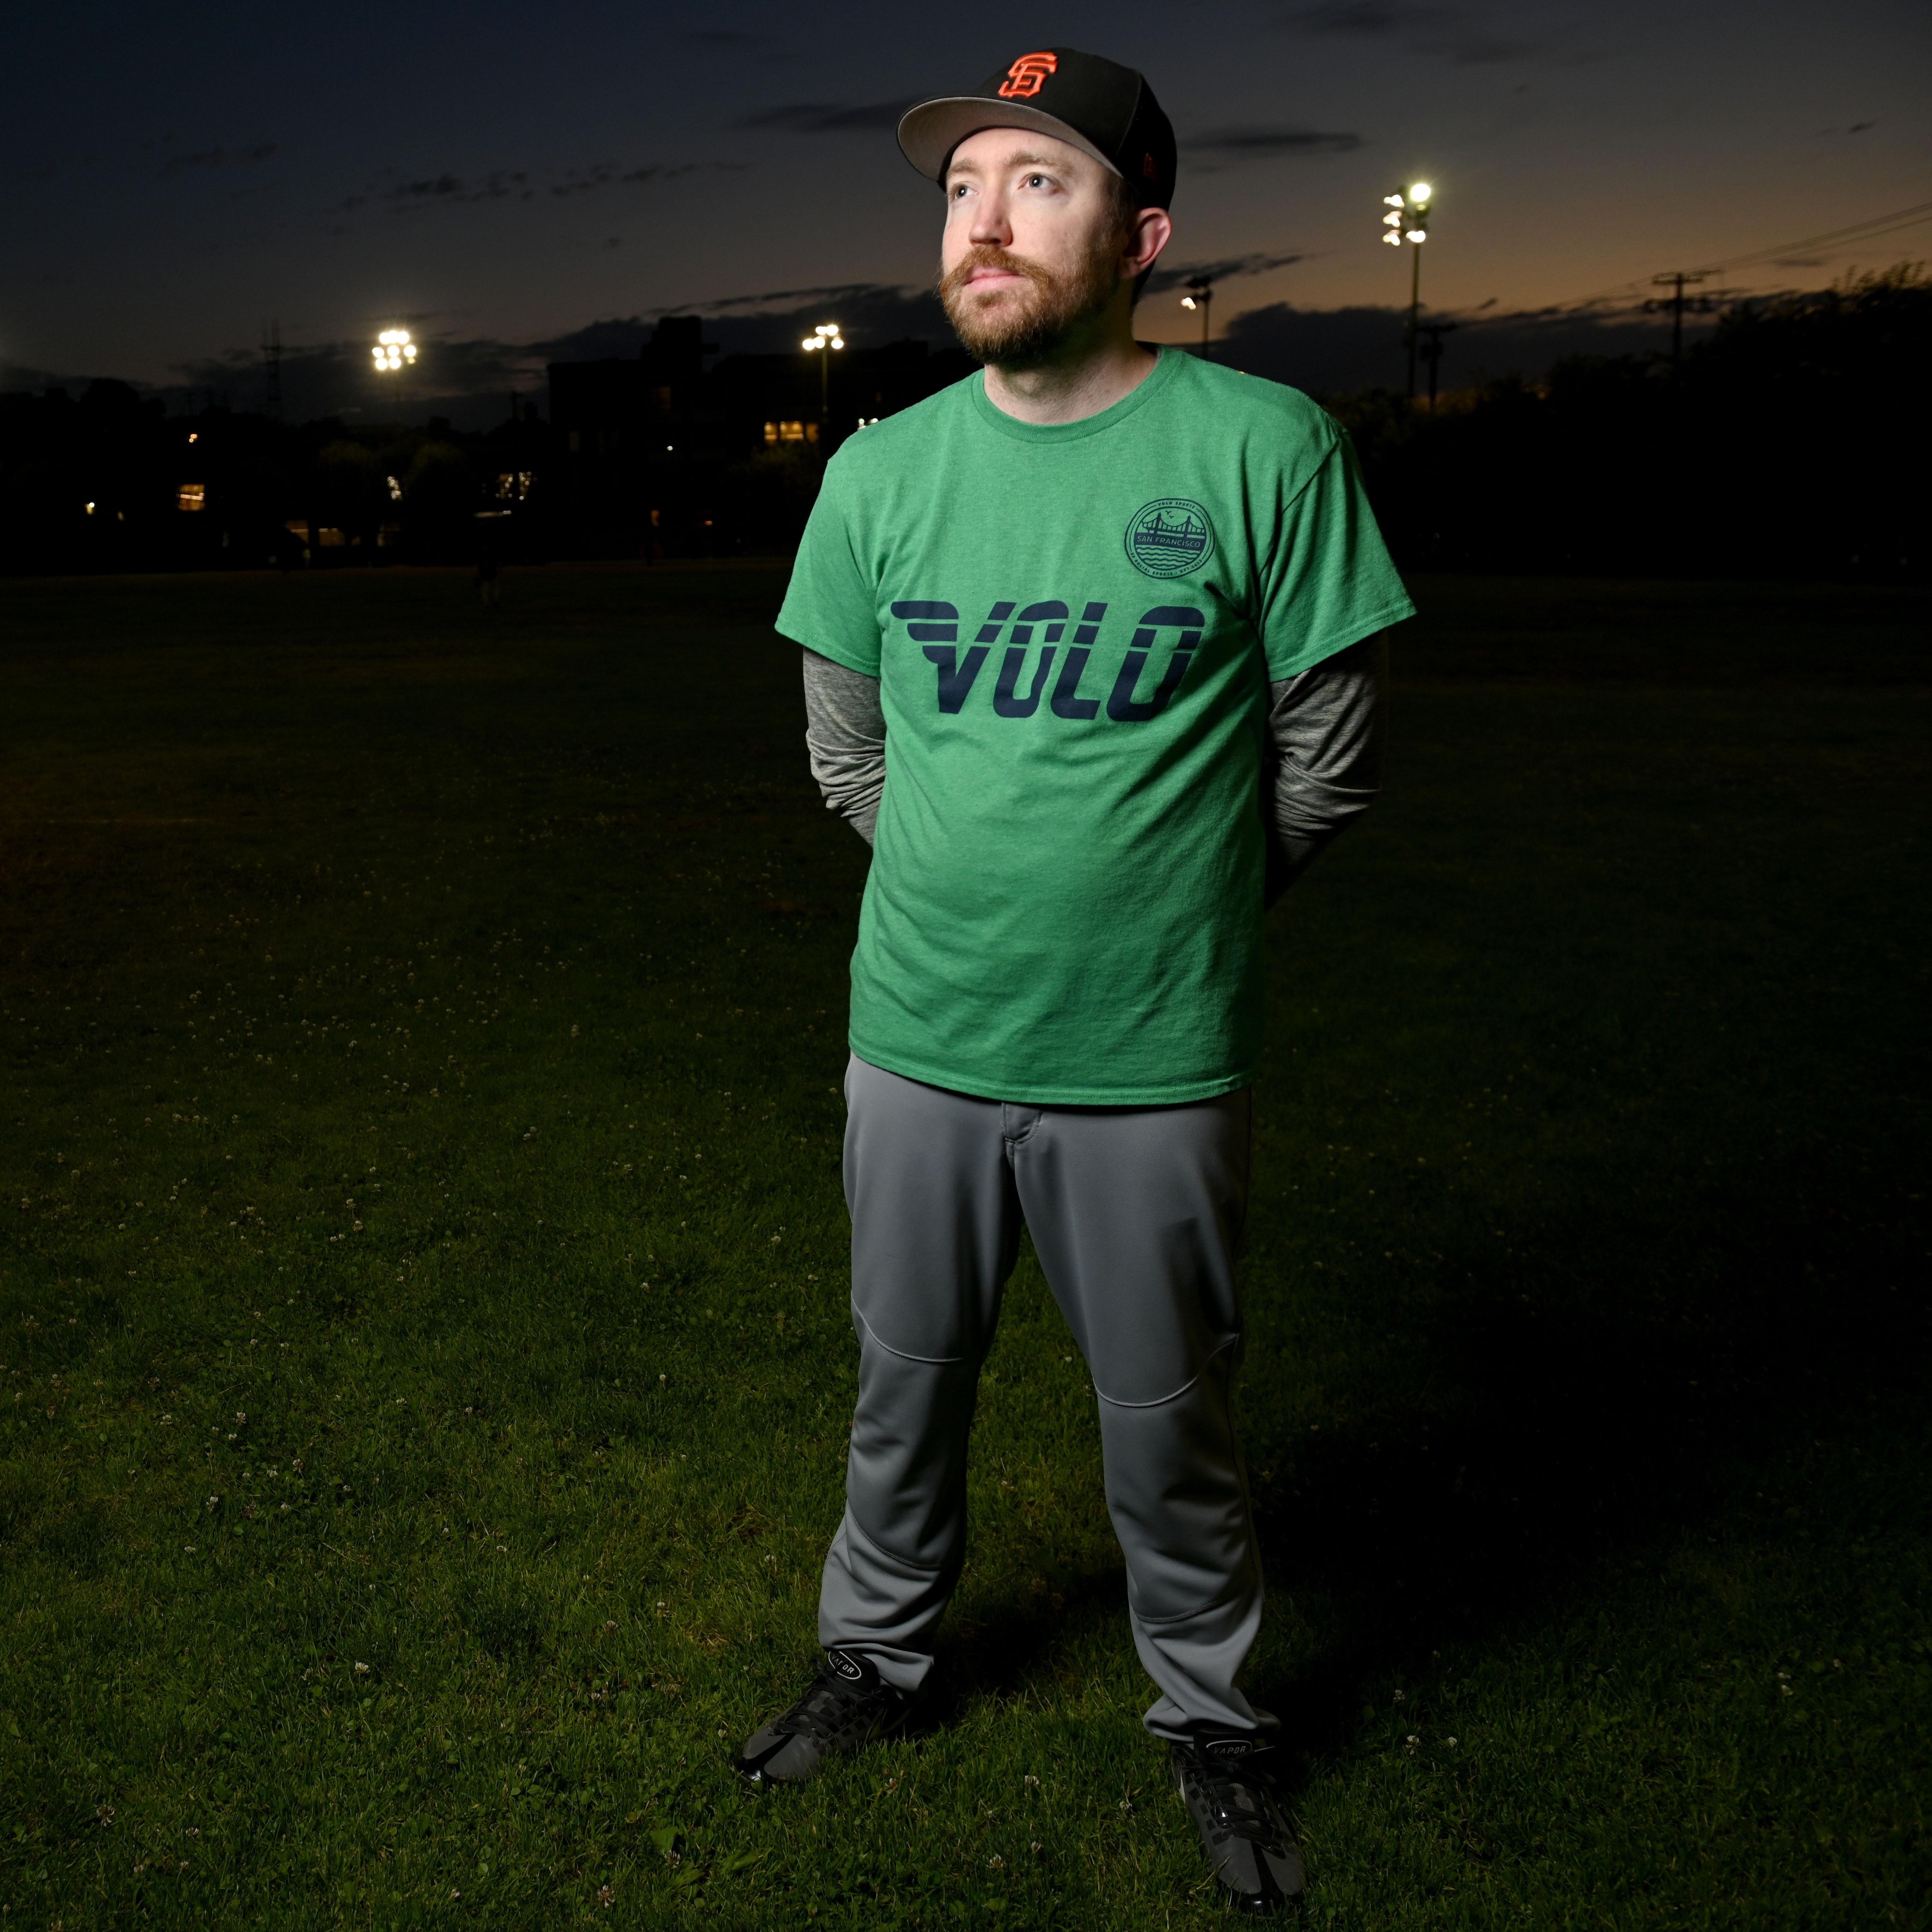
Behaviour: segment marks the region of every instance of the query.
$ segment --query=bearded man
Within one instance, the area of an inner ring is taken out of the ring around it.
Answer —
[[[828,466],[777,627],[804,648],[808,752],[826,798],[874,848],[853,964],[844,1168],[860,1369],[844,1516],[824,1565],[818,1620],[824,1664],[806,1695],[746,1741],[736,1768],[758,1783],[796,1781],[900,1721],[932,1667],[935,1631],[962,1566],[968,1442],[976,1386],[1023,1224],[1091,1375],[1135,1646],[1160,1694],[1148,1714],[1219,1881],[1240,1906],[1266,1912],[1298,1898],[1304,1879],[1274,1772],[1274,1720],[1237,1682],[1262,1615],[1262,1578],[1230,1401],[1243,1331],[1234,1267],[1249,1182],[1252,1086],[1260,1052],[1264,909],[1376,791],[1383,630],[1412,611],[1376,529],[1345,437],[1306,397],[1134,338],[1134,300],[1170,236],[1174,136],[1143,76],[1063,46],[1021,56],[972,93],[925,101],[900,123],[901,148],[946,194],[940,290],[956,331],[984,372],[850,438]]]

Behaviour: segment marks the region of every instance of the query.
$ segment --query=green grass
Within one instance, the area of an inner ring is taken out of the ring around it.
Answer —
[[[496,613],[439,574],[0,584],[0,1927],[1189,1926],[1220,1921],[1190,1828],[1147,1739],[1084,1374],[1028,1258],[988,1370],[975,1450],[974,1546],[921,1727],[791,1794],[742,1790],[726,1753],[808,1670],[818,1565],[838,1514],[853,1372],[838,1172],[844,968],[866,854],[819,806],[803,765],[794,653],[770,636],[776,570],[513,574]],[[1250,1252],[1244,1419],[1274,1592],[1252,1682],[1285,1720],[1318,1926],[1900,1927],[1928,1923],[1932,1486],[1926,1351],[1928,599],[1907,593],[1457,580],[1418,586],[1428,616],[1401,637],[1389,794],[1278,914]]]

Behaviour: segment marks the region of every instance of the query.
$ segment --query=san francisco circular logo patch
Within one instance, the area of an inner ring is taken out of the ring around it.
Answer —
[[[1138,570],[1152,578],[1173,578],[1203,568],[1214,554],[1216,540],[1207,513],[1199,503],[1188,499],[1159,499],[1144,506],[1129,523],[1125,536],[1126,554]]]

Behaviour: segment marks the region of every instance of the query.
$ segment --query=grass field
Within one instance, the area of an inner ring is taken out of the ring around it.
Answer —
[[[838,1177],[844,970],[866,854],[819,806],[804,766],[794,652],[770,635],[776,568],[514,573],[487,614],[464,577],[431,573],[0,585],[0,1927],[1190,1927],[1222,1917],[1141,1712],[1084,1375],[1030,1258],[1016,1280],[976,1433],[974,1551],[920,1726],[799,1792],[758,1796],[734,1781],[728,1750],[809,1671],[818,1564],[838,1515],[854,1370]],[[1425,617],[1400,634],[1388,796],[1277,912],[1247,1286],[1244,1420],[1274,1593],[1252,1685],[1284,1718],[1318,1927],[1898,1928],[1932,1924],[1932,1424],[1928,1422],[1928,598],[1910,592],[1454,580],[1420,584]]]

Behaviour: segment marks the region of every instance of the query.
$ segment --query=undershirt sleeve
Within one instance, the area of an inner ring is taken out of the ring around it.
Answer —
[[[1388,656],[1387,634],[1378,633],[1334,653],[1309,670],[1272,682],[1260,804],[1268,835],[1266,903],[1272,904],[1336,836],[1373,802],[1381,784]]]
[[[844,818],[870,845],[872,842],[886,776],[886,725],[878,678],[854,671],[808,649],[802,651],[808,754],[812,775],[829,808]]]

